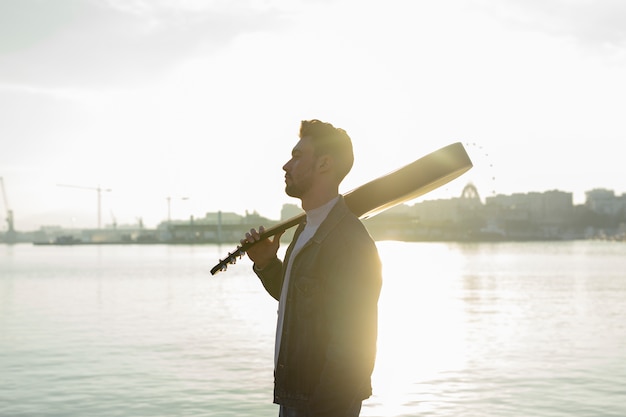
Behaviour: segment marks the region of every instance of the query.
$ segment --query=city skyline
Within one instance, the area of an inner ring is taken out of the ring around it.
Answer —
[[[202,220],[207,216],[214,215],[219,212],[226,213],[231,213],[238,216],[256,215],[271,221],[279,221],[284,220],[280,213],[288,204],[300,208],[298,201],[293,201],[284,201],[281,205],[278,215],[272,216],[255,209],[230,210],[226,211],[222,210],[208,211],[194,213],[187,216],[172,216],[171,205],[164,217],[153,224],[145,224],[142,217],[137,217],[134,222],[119,223],[102,216],[101,221],[101,229],[109,229],[115,227],[123,227],[137,228],[140,220],[144,228],[153,229],[164,223],[170,222],[179,223],[189,221],[191,215],[196,220]],[[23,232],[29,232],[47,228],[84,229],[98,229],[97,208],[93,212],[80,214],[81,221],[84,225],[80,225],[76,222],[68,224],[41,224],[35,228],[19,228],[19,215],[17,220],[16,231]],[[506,197],[516,195],[529,195],[535,193],[541,194],[555,192],[574,194],[570,191],[559,189],[536,191],[531,190],[515,192],[510,194],[502,193],[497,193],[490,195],[482,195],[481,190],[476,188],[481,203],[485,206],[487,198]],[[462,191],[457,195],[438,195],[436,190],[421,197],[402,203],[407,206],[414,206],[422,202],[462,198]],[[603,187],[595,187],[584,192],[586,193],[598,190],[607,190],[614,193],[616,198],[625,197],[626,193],[618,193],[614,190]],[[0,233],[6,232],[8,225],[4,221],[0,228]],[[573,206],[582,205],[586,202],[578,202],[572,201]],[[294,212],[287,215],[288,219],[298,213]],[[465,183],[464,187],[469,185],[474,183]]]
[[[575,204],[582,204],[585,192],[599,187],[625,193],[623,156],[618,146],[626,137],[626,76],[626,5],[616,1],[555,0],[541,1],[504,0],[500,2],[445,0],[440,2],[328,0],[270,0],[265,2],[60,0],[50,3],[24,0],[0,3],[0,170],[17,230],[35,230],[41,226],[90,227],[97,226],[97,188],[101,189],[101,224],[135,224],[140,217],[148,228],[169,217],[186,218],[220,210],[235,212],[256,211],[270,218],[279,218],[282,204],[299,202],[285,197],[282,167],[296,142],[300,120],[318,118],[346,129],[354,141],[355,165],[339,191],[343,193],[453,142],[464,142],[474,164],[472,171],[421,199],[457,197],[468,182],[475,183],[482,196],[557,190],[572,192]]]

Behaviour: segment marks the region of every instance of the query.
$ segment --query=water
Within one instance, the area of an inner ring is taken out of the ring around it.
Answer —
[[[0,417],[40,416],[225,416],[277,416],[277,407],[271,403],[273,350],[276,305],[252,274],[247,259],[214,277],[208,272],[218,258],[232,248],[213,246],[89,246],[55,247],[20,245],[0,247]],[[384,284],[380,302],[380,334],[373,397],[365,402],[361,416],[570,417],[624,417],[626,411],[626,243],[576,242],[467,244],[378,242],[384,265]]]

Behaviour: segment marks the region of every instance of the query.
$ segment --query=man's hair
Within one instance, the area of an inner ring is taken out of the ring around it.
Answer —
[[[311,120],[305,120],[301,122],[299,138],[310,137],[314,148],[314,154],[316,157],[324,155],[329,155],[334,159],[337,169],[338,182],[341,182],[352,168],[354,160],[352,143],[350,138],[345,130],[340,128],[336,128],[331,124],[315,119]]]

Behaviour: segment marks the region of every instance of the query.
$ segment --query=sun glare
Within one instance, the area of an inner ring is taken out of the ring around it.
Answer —
[[[373,377],[374,396],[365,403],[363,415],[398,415],[407,413],[424,412],[428,404],[429,383],[442,374],[464,367],[465,363],[465,333],[464,316],[459,284],[463,260],[460,254],[450,250],[447,245],[429,244],[419,245],[396,242],[379,242],[379,251],[384,265],[383,276],[384,281],[379,304],[379,332],[377,362]],[[424,386],[420,397],[416,399],[415,384]]]

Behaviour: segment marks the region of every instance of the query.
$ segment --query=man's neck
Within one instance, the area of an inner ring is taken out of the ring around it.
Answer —
[[[318,193],[301,198],[302,205],[302,209],[305,211],[313,210],[324,205],[339,195],[338,190],[326,190],[328,191]]]

